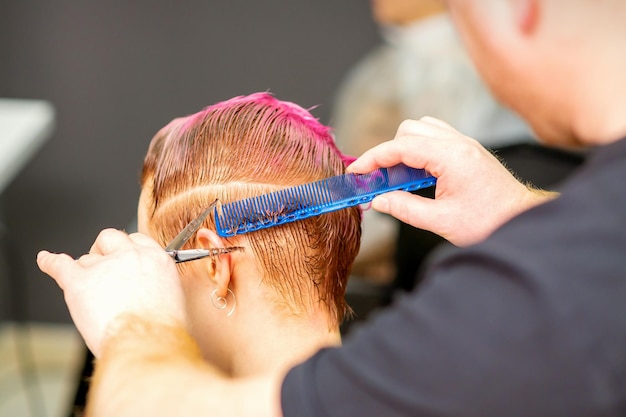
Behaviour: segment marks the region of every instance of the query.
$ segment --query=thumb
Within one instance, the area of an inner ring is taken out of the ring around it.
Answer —
[[[397,219],[414,227],[435,232],[432,229],[436,218],[435,211],[437,207],[435,200],[416,195],[403,191],[394,191],[382,195],[375,198],[372,202],[372,207],[378,211],[389,214]]]
[[[53,278],[62,289],[64,289],[65,280],[77,267],[74,259],[66,254],[54,254],[47,251],[40,251],[37,256],[37,263],[41,271]]]

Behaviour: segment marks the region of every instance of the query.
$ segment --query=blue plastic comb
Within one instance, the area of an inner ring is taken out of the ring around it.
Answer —
[[[415,169],[402,164],[389,168],[382,168],[366,174],[345,174],[249,198],[228,203],[221,206],[221,213],[215,208],[215,219],[217,234],[223,237],[233,236],[303,219],[369,202],[375,197],[386,192],[397,190],[411,191],[432,186],[436,183],[436,178],[423,169]]]

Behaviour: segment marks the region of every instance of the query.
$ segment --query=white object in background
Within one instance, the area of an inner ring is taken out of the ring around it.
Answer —
[[[49,137],[54,129],[55,119],[55,112],[53,107],[49,102],[41,100],[19,99],[12,99],[0,98],[0,195],[35,153]]]

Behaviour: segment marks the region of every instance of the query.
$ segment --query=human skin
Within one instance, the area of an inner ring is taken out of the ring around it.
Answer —
[[[280,313],[272,301],[279,297],[263,279],[263,275],[248,241],[243,238],[235,244],[243,245],[244,251],[221,255],[216,258],[211,257],[184,264],[184,268],[179,269],[179,278],[183,292],[189,333],[198,344],[203,358],[209,361],[225,374],[232,376],[248,376],[269,372],[282,372],[307,358],[322,347],[341,345],[338,321],[331,318],[323,304],[319,303],[299,314]],[[138,203],[138,231],[155,239],[151,234],[149,209],[151,188],[145,184]],[[229,247],[229,243],[219,236],[215,231],[202,227],[195,234],[195,247],[202,249]],[[214,307],[211,301],[214,292],[227,298],[233,308],[230,316],[223,310]],[[236,306],[228,292],[229,288],[236,299]]]
[[[88,345],[102,352],[102,360],[96,369],[89,409],[90,415],[189,415],[280,416],[280,378],[272,375],[249,379],[227,379],[208,364],[196,368],[198,357],[192,341],[181,347],[178,335],[185,334],[184,316],[180,322],[181,309],[175,304],[161,305],[159,294],[139,298],[141,282],[157,292],[160,287],[176,292],[177,275],[167,268],[157,268],[168,259],[147,238],[110,231],[98,238],[91,253],[75,262],[71,257],[43,252],[37,257],[40,268],[54,278],[64,290],[69,309]],[[449,0],[449,9],[479,69],[498,97],[520,113],[547,144],[591,146],[610,143],[626,135],[626,57],[623,53],[623,40],[626,35],[626,4],[619,0]],[[426,166],[443,181],[444,189],[439,196],[445,203],[412,212],[406,208],[409,203],[401,193],[390,194],[374,203],[380,209],[405,213],[405,217],[429,215],[431,221],[448,218],[444,230],[460,244],[482,239],[495,227],[516,213],[538,203],[531,190],[516,182],[472,141],[433,120],[403,124],[397,139],[366,153],[350,167],[355,173],[406,160],[421,168]],[[478,226],[470,236],[452,236],[457,227],[466,223],[464,207],[470,207],[486,217],[497,215],[498,220]],[[137,303],[110,302],[105,297],[118,293],[134,295]],[[472,161],[469,165],[460,155],[451,155],[450,143],[462,146]],[[463,189],[475,178],[482,182],[479,194],[464,194]],[[129,318],[128,312],[140,312],[141,318]],[[494,206],[494,198],[503,200]],[[156,367],[154,357],[160,358]]]
[[[442,121],[427,117],[418,121],[408,120],[401,124],[394,140],[385,142],[366,152],[347,169],[352,172],[363,173],[381,167],[387,167],[402,163],[410,166],[423,167],[438,178],[435,199],[429,199],[404,192],[387,193],[373,200],[372,208],[390,214],[402,221],[421,229],[432,231],[458,246],[467,246],[483,240],[504,223],[525,210],[557,195],[533,190],[521,183],[488,151],[476,141],[463,135]]]
[[[54,277],[63,291],[74,322],[90,349],[98,359],[95,373],[92,379],[86,414],[91,416],[184,415],[205,415],[207,410],[221,410],[228,416],[249,415],[263,416],[280,415],[278,387],[283,374],[273,372],[263,376],[238,378],[236,384],[217,368],[203,359],[199,346],[187,331],[189,325],[180,280],[173,262],[157,242],[139,233],[129,235],[113,229],[106,229],[100,233],[89,253],[76,260],[67,255],[40,252],[36,260],[43,271]],[[116,265],[124,264],[122,270],[116,270]]]
[[[448,4],[451,15],[479,71],[496,96],[526,119],[542,141],[550,145],[571,147],[603,145],[619,139],[626,130],[624,97],[626,62],[615,51],[619,50],[622,30],[620,20],[626,18],[626,9],[616,1],[603,1],[602,7],[584,7],[580,1],[553,0],[549,1],[518,0],[452,1]],[[371,207],[382,212],[389,213],[403,221],[443,236],[456,245],[465,246],[482,241],[501,225],[519,213],[557,196],[553,194],[523,187],[516,181],[480,147],[442,122],[429,118],[418,121],[407,121],[401,125],[394,140],[382,144],[364,153],[348,170],[359,173],[404,162],[417,167],[425,167],[438,177],[437,195],[434,202],[401,192],[389,193],[374,200]],[[585,27],[584,36],[575,36],[572,27]],[[600,110],[596,103],[605,103]]]

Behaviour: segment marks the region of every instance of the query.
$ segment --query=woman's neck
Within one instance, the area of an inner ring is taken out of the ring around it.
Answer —
[[[329,329],[328,324],[325,320],[317,323],[313,320],[306,320],[302,318],[289,318],[256,325],[251,324],[240,334],[238,346],[233,348],[228,369],[232,376],[242,377],[277,372],[285,372],[293,366],[307,359],[323,347],[336,346],[341,345],[341,339],[338,327]]]
[[[275,371],[281,372],[306,359],[323,347],[341,345],[341,339],[338,325],[330,325],[329,313],[322,304],[314,303],[306,313],[293,314],[278,306],[274,295],[263,294],[262,285],[255,284],[232,287],[237,296],[237,306],[235,312],[207,334],[201,344],[205,344],[214,352],[219,352],[218,357],[206,357],[230,375],[240,377]]]

